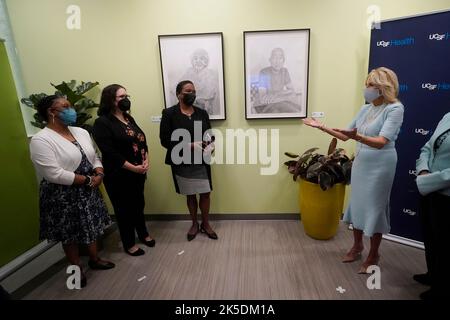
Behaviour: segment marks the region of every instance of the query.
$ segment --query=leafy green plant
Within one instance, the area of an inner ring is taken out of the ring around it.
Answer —
[[[69,82],[64,81],[60,84],[57,85],[50,83],[56,90],[54,94],[64,97],[68,100],[77,112],[77,120],[75,125],[83,128],[89,131],[91,131],[92,126],[85,122],[93,116],[89,113],[89,109],[98,108],[100,105],[84,95],[99,84],[98,82],[82,82],[78,86],[76,80],[72,80]],[[37,103],[44,97],[48,95],[45,93],[38,93],[36,94],[32,94],[27,98],[21,99],[21,102],[27,106],[36,110]],[[34,121],[30,121],[33,126],[43,128],[46,126],[46,122],[37,111],[34,115]]]
[[[337,139],[333,138],[330,143],[327,155],[320,154],[316,152],[319,148],[315,147],[307,150],[302,155],[286,152],[285,155],[296,160],[290,160],[283,163],[288,167],[288,171],[293,175],[294,182],[299,177],[310,182],[319,184],[322,190],[327,190],[338,183],[350,184],[351,171],[353,160],[347,156],[344,149],[336,148],[337,144]]]

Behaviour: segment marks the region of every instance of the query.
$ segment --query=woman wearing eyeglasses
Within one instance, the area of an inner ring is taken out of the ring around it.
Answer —
[[[117,84],[112,84],[103,89],[97,118],[94,125],[93,132],[94,139],[102,153],[102,159],[105,170],[104,184],[114,209],[124,250],[131,256],[142,256],[145,252],[135,244],[135,231],[140,241],[147,246],[151,247],[155,246],[155,241],[148,233],[143,212],[145,204],[144,195],[144,185],[149,168],[148,149],[145,134],[139,127],[129,112],[131,104],[125,88]]]
[[[77,113],[71,106],[68,100],[60,96],[52,95],[40,100],[37,105],[38,114],[46,121],[47,125],[31,139],[30,146],[31,158],[38,174],[42,179],[40,183],[39,201],[40,215],[40,239],[61,242],[67,258],[72,265],[78,265],[81,270],[81,287],[86,286],[87,280],[82,269],[78,245],[83,244],[87,245],[90,259],[88,263],[91,269],[107,270],[114,267],[113,263],[98,258],[96,240],[111,222],[105,205],[98,189],[103,177],[103,167],[97,155],[91,138],[88,132],[81,128],[73,126],[77,119]]]

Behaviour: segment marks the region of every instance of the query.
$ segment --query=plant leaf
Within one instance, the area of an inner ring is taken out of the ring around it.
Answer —
[[[87,109],[89,109],[97,107],[97,104],[91,99],[84,97],[83,97],[74,104],[74,108],[79,112],[81,112]]]
[[[318,178],[318,182],[322,190],[326,191],[326,190],[330,189],[333,185],[334,184],[332,176],[327,173],[328,172],[323,171],[319,173]]]
[[[73,89],[75,86],[74,80],[73,80],[69,83],[67,83],[63,81],[61,84],[58,85],[50,84],[54,87],[63,95],[66,96],[68,101],[73,105],[75,105],[77,101],[85,97],[82,96],[73,91]]]
[[[323,165],[319,162],[316,162],[312,164],[308,167],[306,174],[306,178],[309,180],[314,178],[317,177]]]
[[[337,144],[337,139],[334,137],[333,137],[329,145],[328,152],[327,154],[329,155],[333,153],[335,151]]]
[[[313,147],[315,148],[311,148],[305,151],[301,156],[302,157],[306,155],[311,154],[315,151],[319,149],[318,147]]]
[[[291,158],[296,158],[300,156],[289,152],[285,152],[285,155]]]
[[[80,85],[76,87],[75,93],[79,95],[82,95],[89,91],[93,88],[99,85],[99,82],[84,82],[82,81]]]
[[[30,100],[32,99],[26,98],[22,98],[21,101],[23,103],[27,106],[32,108],[35,109],[35,104]]]
[[[29,97],[29,99],[33,105],[33,108],[36,109],[36,106],[40,100],[48,95],[44,93],[40,93],[38,94],[31,94]]]

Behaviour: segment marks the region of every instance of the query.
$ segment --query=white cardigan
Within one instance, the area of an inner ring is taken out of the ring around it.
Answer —
[[[69,185],[73,184],[75,176],[74,172],[81,163],[82,156],[80,150],[71,142],[53,130],[46,127],[32,137],[30,144],[31,159],[39,176],[44,178],[48,181],[52,183],[64,185]],[[95,151],[91,137],[87,131],[78,127],[68,127],[70,131],[82,148],[87,157],[88,161],[92,164],[94,168],[102,167],[101,161]]]

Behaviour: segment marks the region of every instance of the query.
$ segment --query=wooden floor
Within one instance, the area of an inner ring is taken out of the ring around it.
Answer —
[[[424,254],[422,250],[383,240],[381,248],[381,290],[369,290],[366,285],[368,275],[356,274],[362,261],[346,264],[340,262],[342,255],[351,247],[352,233],[343,224],[335,238],[327,241],[314,240],[305,235],[301,221],[266,220],[262,221],[213,221],[212,224],[219,236],[219,241],[211,240],[201,233],[191,242],[186,241],[186,233],[190,225],[188,221],[165,221],[151,222],[148,228],[157,241],[155,248],[145,248],[146,254],[140,257],[131,257],[122,251],[117,230],[107,238],[101,256],[116,263],[116,268],[105,271],[87,270],[88,286],[80,290],[70,290],[66,288],[66,272],[62,270],[25,297],[25,299],[211,299],[288,299],[418,299],[418,295],[427,288],[413,281],[411,275],[425,271]],[[338,293],[338,287],[346,290]],[[369,247],[367,238],[365,247]]]

